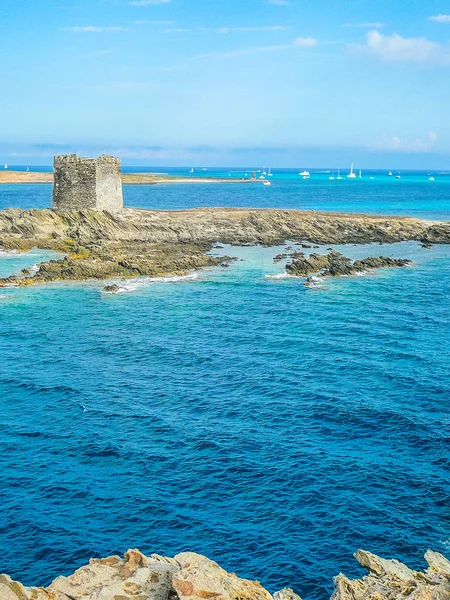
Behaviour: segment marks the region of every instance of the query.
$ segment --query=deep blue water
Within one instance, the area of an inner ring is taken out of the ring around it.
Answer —
[[[351,554],[361,547],[423,568],[422,554],[429,547],[448,554],[450,543],[449,479],[450,405],[449,343],[450,327],[450,246],[436,246],[426,251],[413,242],[398,245],[337,248],[354,257],[383,254],[413,258],[413,267],[329,282],[322,290],[307,290],[301,280],[266,278],[284,270],[271,259],[281,248],[226,248],[222,251],[243,258],[229,268],[206,270],[196,278],[172,282],[132,281],[123,295],[103,295],[101,283],[70,283],[0,291],[0,570],[29,584],[45,584],[61,573],[67,574],[92,557],[124,552],[129,546],[170,555],[186,549],[202,552],[239,575],[258,579],[272,591],[290,585],[306,599],[329,597],[333,578],[340,570],[351,576],[362,574]],[[155,206],[163,201],[188,205],[244,203],[262,205],[277,186],[271,188],[234,186],[195,186],[127,187],[125,192],[128,204]],[[449,212],[448,184],[435,182],[436,202],[427,183],[415,181],[402,196],[406,212]],[[3,203],[48,203],[50,186],[0,187]],[[345,211],[378,204],[382,213],[400,199],[379,192],[379,200],[346,184]],[[0,276],[50,256],[34,250],[30,255],[0,256]],[[278,191],[293,203],[312,202],[312,180],[297,194]],[[337,206],[335,193],[325,199],[325,180],[317,203]]]

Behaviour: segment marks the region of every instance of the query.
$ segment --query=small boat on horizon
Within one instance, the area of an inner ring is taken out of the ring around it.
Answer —
[[[190,173],[194,173],[194,168],[191,168]]]
[[[264,186],[270,186],[272,185],[270,181],[264,180],[263,183]]]
[[[338,170],[338,174],[337,178],[338,180],[342,180],[343,179],[341,175],[340,174],[340,167]]]
[[[362,176],[362,170],[360,167],[359,172],[359,177],[361,180]]]
[[[435,181],[435,179],[432,175],[430,178],[429,176],[429,181]]]
[[[304,178],[306,178],[310,177],[310,172],[309,172],[306,170],[303,171],[298,174]]]
[[[4,169],[8,169],[8,166],[5,162]]]
[[[273,177],[273,174],[271,172],[271,168],[269,167],[267,175],[270,177]]]
[[[388,173],[389,176],[393,176],[393,173],[391,172]]]
[[[354,172],[354,165],[352,162],[350,172],[347,176],[347,178],[353,179],[356,178],[356,174]]]

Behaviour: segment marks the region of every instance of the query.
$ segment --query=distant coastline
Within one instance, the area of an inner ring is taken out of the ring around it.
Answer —
[[[246,178],[204,177],[173,176],[165,173],[121,173],[122,184],[141,185],[154,185],[164,183],[202,183],[258,183],[263,184],[262,180]],[[53,184],[53,173],[49,172],[23,171],[4,170],[0,172],[0,184]]]

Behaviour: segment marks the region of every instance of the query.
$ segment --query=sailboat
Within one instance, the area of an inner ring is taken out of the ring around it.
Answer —
[[[334,180],[335,179],[334,172],[329,178],[329,180]]]
[[[340,174],[340,168],[338,168],[338,174],[337,178],[338,180],[342,180],[343,179],[341,175]]]
[[[267,173],[265,169],[265,167],[263,167],[263,170],[262,175],[267,175]]]
[[[352,179],[356,178],[356,174],[354,172],[354,165],[352,162],[350,172],[347,176],[347,178],[351,178]]]
[[[269,167],[267,175],[270,177],[274,176],[273,175],[271,172],[271,171],[270,167]]]
[[[300,171],[299,175],[305,178],[311,177],[310,176],[310,172],[309,172],[306,170],[305,170],[301,172]]]
[[[194,168],[191,168],[190,173],[194,173]]]
[[[392,174],[391,170],[388,174],[389,176],[393,176],[393,172]]]
[[[359,177],[361,180],[362,176],[362,171],[360,167],[359,172]]]
[[[8,169],[8,166],[5,162],[4,169]]]

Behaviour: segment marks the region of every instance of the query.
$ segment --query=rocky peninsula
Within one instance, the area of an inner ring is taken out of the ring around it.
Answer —
[[[0,600],[302,600],[291,588],[285,588],[272,594],[257,581],[246,580],[224,570],[216,563],[201,555],[191,552],[185,552],[170,558],[154,554],[147,557],[137,550],[128,550],[123,558],[116,556],[100,559],[94,559],[71,575],[58,577],[47,588],[26,587],[4,575],[0,575]],[[368,574],[360,579],[351,580],[341,574],[334,579],[335,589],[331,600],[398,600],[407,598],[411,600],[448,600],[450,596],[450,561],[441,554],[427,550],[425,558],[429,566],[425,572],[418,572],[395,560],[387,560],[360,549],[354,556],[361,565],[367,569]]]
[[[23,285],[61,280],[94,279],[108,279],[113,277],[158,276],[180,274],[220,263],[227,259],[210,256],[209,251],[216,242],[237,245],[279,245],[288,240],[318,244],[349,244],[390,243],[413,240],[424,243],[450,243],[450,223],[420,220],[406,217],[391,217],[289,210],[220,208],[177,211],[155,211],[124,208],[119,214],[100,210],[56,211],[49,209],[37,210],[6,209],[0,212],[0,249],[24,251],[32,248],[51,249],[65,254],[63,258],[42,263],[36,272],[27,272],[0,280],[0,286]]]

